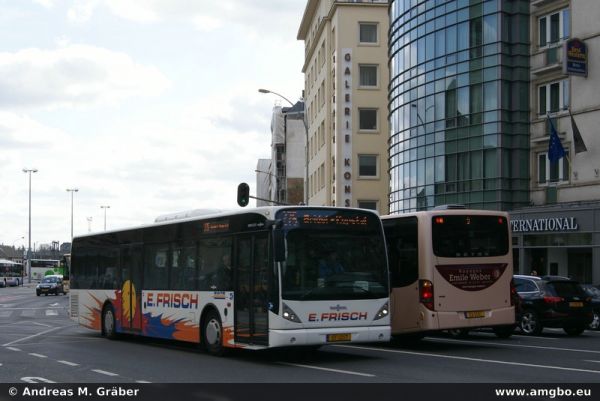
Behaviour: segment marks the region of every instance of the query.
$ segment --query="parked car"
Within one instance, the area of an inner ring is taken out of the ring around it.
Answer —
[[[600,330],[600,289],[590,284],[581,284],[584,290],[591,299],[591,303],[593,311],[593,321],[589,324],[589,328],[593,330]]]
[[[46,295],[51,294],[57,295],[60,293],[64,295],[66,292],[64,287],[63,276],[61,275],[49,275],[44,277],[40,283],[36,287],[36,295],[39,296],[42,294]]]
[[[518,311],[517,321],[522,333],[529,335],[537,335],[541,333],[544,327],[562,328],[570,336],[580,335],[593,320],[593,315],[589,297],[578,282],[564,277],[545,277],[514,275],[515,286],[521,300],[520,311]]]

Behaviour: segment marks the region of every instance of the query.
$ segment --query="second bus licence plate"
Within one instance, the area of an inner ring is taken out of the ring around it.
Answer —
[[[341,334],[328,334],[327,337],[327,342],[336,342],[347,341],[351,341],[351,334],[349,333],[343,333]]]
[[[465,314],[466,318],[484,318],[485,316],[485,311],[466,311]]]

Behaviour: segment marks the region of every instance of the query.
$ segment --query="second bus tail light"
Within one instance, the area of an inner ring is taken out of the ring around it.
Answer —
[[[419,280],[419,292],[420,302],[428,309],[434,311],[434,300],[433,283],[428,280]]]

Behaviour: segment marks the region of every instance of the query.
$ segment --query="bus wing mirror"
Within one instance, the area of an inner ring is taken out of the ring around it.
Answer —
[[[274,258],[276,262],[281,262],[285,261],[285,242],[284,231],[279,229],[274,229],[273,234]]]

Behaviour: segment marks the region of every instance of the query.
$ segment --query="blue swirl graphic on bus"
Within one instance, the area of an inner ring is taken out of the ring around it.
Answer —
[[[174,321],[170,321],[162,318],[162,314],[154,317],[149,313],[144,315],[145,324],[144,325],[144,335],[161,338],[170,339],[174,339],[174,334],[177,330],[176,324],[183,319],[181,319]]]

